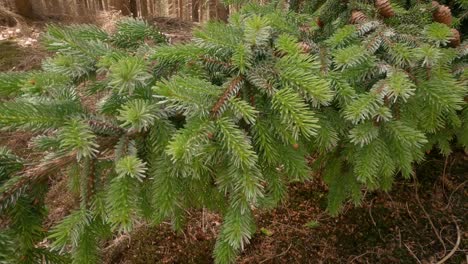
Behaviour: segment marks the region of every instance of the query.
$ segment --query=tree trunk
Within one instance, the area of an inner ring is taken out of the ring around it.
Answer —
[[[60,16],[66,15],[63,13],[65,13],[62,7],[62,1],[57,0],[53,0],[52,2],[51,0],[52,6],[53,7],[56,14]]]
[[[192,21],[197,22],[201,21],[200,20],[199,16],[200,0],[192,0]]]
[[[131,9],[130,11],[129,1],[127,0],[113,0],[113,7],[117,10],[121,11],[122,15],[127,16],[131,15]]]
[[[148,7],[148,15],[151,17],[156,17],[157,15],[155,13],[156,9],[155,11],[155,2],[154,4],[153,0],[149,0],[151,1],[147,1]]]
[[[130,4],[129,6],[131,15],[134,17],[138,17],[138,9],[137,0],[130,0]]]
[[[31,2],[29,1],[31,0],[15,0],[15,4],[17,12],[22,16],[28,18],[35,18]]]
[[[97,0],[97,8],[100,10],[104,10],[105,6],[104,8],[104,4],[102,0]]]
[[[141,15],[142,17],[147,18],[149,14],[149,8],[150,8],[148,3],[147,0],[140,0],[140,5]]]
[[[227,22],[229,15],[229,6],[225,6],[222,2],[218,1],[217,6],[217,11],[218,19],[222,21]]]
[[[218,1],[216,0],[209,0],[208,5],[208,15],[209,19],[213,19],[217,17],[217,11]]]
[[[181,19],[183,19],[184,15],[184,1],[182,0],[178,0],[178,17]]]

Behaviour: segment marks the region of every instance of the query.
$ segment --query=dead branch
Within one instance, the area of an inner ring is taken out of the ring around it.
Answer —
[[[364,252],[364,253],[357,256],[353,257],[354,258],[350,260],[349,263],[352,263],[362,257],[370,253],[374,253],[373,252],[368,251]]]

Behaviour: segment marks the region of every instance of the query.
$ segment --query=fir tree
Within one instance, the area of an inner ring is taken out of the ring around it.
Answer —
[[[411,176],[414,163],[423,160],[425,151],[437,147],[445,155],[450,154],[452,146],[468,146],[467,72],[463,70],[467,60],[467,45],[454,42],[454,31],[446,24],[434,22],[433,7],[429,2],[400,7],[396,3],[344,2],[329,0],[305,7],[308,12],[300,14],[278,8],[278,2],[265,6],[248,4],[238,13],[231,15],[229,23],[211,22],[195,32],[193,41],[186,44],[166,45],[162,34],[141,20],[125,20],[119,23],[115,34],[109,34],[93,26],[49,27],[44,39],[45,47],[57,53],[43,63],[43,71],[0,75],[0,95],[10,98],[0,103],[0,127],[5,130],[34,130],[38,135],[33,141],[34,147],[48,154],[34,166],[24,166],[22,161],[5,151],[0,152],[0,204],[10,219],[16,219],[0,236],[26,241],[5,246],[0,252],[0,259],[18,259],[16,253],[29,259],[40,254],[50,256],[50,262],[66,261],[69,252],[73,263],[99,263],[99,242],[115,232],[129,232],[139,219],[155,225],[169,218],[177,231],[183,228],[186,208],[207,208],[223,215],[224,221],[213,253],[216,263],[232,263],[255,233],[254,209],[274,207],[286,199],[288,182],[309,180],[314,175],[321,175],[329,187],[329,213],[337,215],[343,203],[350,199],[359,204],[363,188],[389,190],[396,175]],[[39,209],[46,187],[43,179],[64,169],[80,195],[80,206],[51,230],[48,238],[53,242],[50,251],[37,246],[46,234],[38,232],[44,213]],[[89,94],[102,93],[107,95],[93,107],[83,101],[82,89]],[[17,233],[15,225],[27,224],[30,231]],[[427,11],[412,15],[415,8]]]

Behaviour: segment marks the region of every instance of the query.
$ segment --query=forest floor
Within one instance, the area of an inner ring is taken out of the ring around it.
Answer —
[[[468,235],[467,231],[468,193],[467,185],[468,159],[466,154],[460,151],[447,158],[432,152],[419,166],[413,179],[398,179],[390,192],[368,192],[360,205],[347,204],[339,217],[330,217],[325,210],[327,202],[327,187],[318,179],[289,186],[289,197],[284,204],[272,211],[257,210],[255,214],[258,229],[250,243],[238,259],[239,263],[432,263],[449,258],[442,263],[468,263]],[[141,223],[131,234],[119,236],[105,243],[103,259],[109,264],[120,263],[213,263],[211,254],[222,219],[216,214],[204,210],[188,211],[187,224],[182,233],[172,232],[169,222],[153,227]],[[48,54],[40,48],[37,40],[44,24],[30,24],[28,29],[7,27],[0,24],[0,71],[39,69],[41,60]],[[50,226],[62,218],[77,205],[77,199],[64,191],[67,181],[59,178],[51,181],[51,188],[47,197],[49,215],[45,225]],[[155,24],[175,42],[183,42],[191,39],[190,30],[197,25],[166,18],[156,18],[150,21]],[[28,151],[28,141],[34,134],[25,132],[21,134],[1,133],[0,145],[7,145],[22,157],[34,155]]]
[[[446,159],[434,154],[417,169],[416,174],[417,181],[399,179],[392,190],[388,193],[382,192],[368,193],[360,206],[348,204],[341,215],[335,218],[326,214],[327,192],[326,187],[318,180],[313,180],[303,184],[292,184],[289,188],[289,198],[285,204],[272,211],[257,211],[255,215],[258,228],[251,242],[239,258],[237,263],[435,263],[456,248],[452,256],[444,263],[466,263],[468,238],[466,222],[467,203],[466,174],[468,170],[468,163],[465,155],[461,154]],[[157,227],[141,226],[130,235],[119,238],[106,252],[106,263],[133,263],[137,264],[150,263],[212,263],[211,253],[215,242],[215,236],[221,220],[217,215],[202,211],[196,211],[189,214],[187,226],[181,234],[174,233],[168,223]]]

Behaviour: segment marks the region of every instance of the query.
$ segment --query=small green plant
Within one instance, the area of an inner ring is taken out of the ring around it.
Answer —
[[[303,226],[310,228],[311,229],[312,229],[316,228],[320,226],[320,224],[317,220],[313,220],[308,222]]]
[[[273,234],[273,232],[263,227],[260,229],[260,230],[262,234],[266,235],[267,236],[272,236]]]

